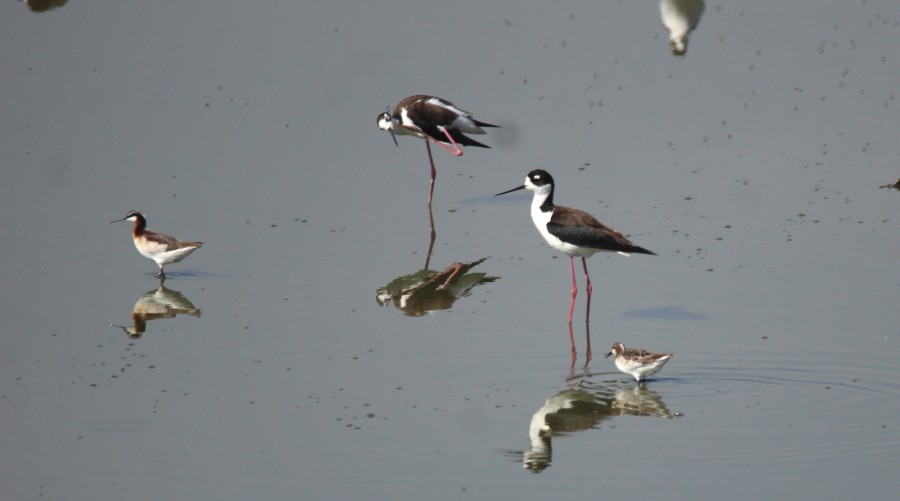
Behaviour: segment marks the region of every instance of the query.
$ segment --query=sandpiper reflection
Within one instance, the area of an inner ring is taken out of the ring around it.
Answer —
[[[673,414],[669,410],[658,393],[649,389],[646,384],[637,383],[629,387],[621,387],[616,390],[613,406],[617,415],[625,415],[658,417],[668,419],[673,419]]]
[[[393,304],[406,315],[415,317],[422,316],[432,311],[449,309],[457,299],[468,296],[473,288],[478,285],[495,281],[498,277],[489,276],[485,273],[470,271],[488,258],[483,258],[467,263],[455,262],[440,271],[431,270],[429,267],[436,235],[431,207],[429,205],[428,210],[430,229],[430,240],[424,267],[419,271],[398,277],[376,291],[376,301],[383,306]]]
[[[705,9],[704,0],[660,0],[660,12],[663,23],[669,33],[672,55],[683,56],[687,53],[688,39],[690,34],[698,25]]]
[[[141,296],[134,305],[132,312],[132,326],[110,325],[122,329],[128,337],[135,339],[140,338],[146,330],[147,321],[165,318],[174,318],[179,315],[189,315],[197,317],[201,317],[201,310],[199,309],[179,292],[170,289],[164,286],[164,280],[161,280],[159,288],[150,290]]]

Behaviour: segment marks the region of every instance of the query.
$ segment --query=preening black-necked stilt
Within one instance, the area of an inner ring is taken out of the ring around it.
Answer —
[[[140,212],[132,210],[123,218],[109,222],[130,221],[135,223],[132,234],[135,247],[141,255],[156,262],[159,267],[158,277],[165,278],[164,265],[181,261],[201,246],[204,242],[182,242],[169,235],[156,232],[146,229],[146,219]]]
[[[620,343],[614,343],[609,353],[604,356],[607,358],[613,355],[615,356],[615,365],[621,372],[632,375],[638,382],[657,372],[673,357],[672,353],[659,354],[651,352],[638,348],[626,348]]]
[[[430,147],[430,140],[457,156],[461,156],[463,152],[459,145],[491,148],[468,137],[463,134],[486,134],[482,127],[499,127],[499,126],[475,120],[471,114],[457,107],[450,102],[440,98],[426,95],[414,95],[403,99],[395,107],[392,113],[384,112],[378,115],[377,122],[379,128],[390,132],[396,145],[397,143],[395,135],[410,135],[425,139],[430,164],[431,176],[428,204],[431,205],[436,173]]]
[[[569,256],[572,281],[572,292],[568,320],[571,324],[577,291],[574,266],[574,257],[581,257],[586,279],[587,301],[586,321],[589,321],[592,287],[586,264],[586,258],[598,252],[617,252],[626,256],[632,253],[638,253],[655,255],[655,253],[632,243],[621,233],[604,225],[588,213],[573,208],[553,205],[554,183],[552,176],[544,170],[537,169],[530,172],[526,177],[525,184],[498,194],[496,196],[524,189],[534,193],[531,209],[532,219],[539,232],[551,247]]]

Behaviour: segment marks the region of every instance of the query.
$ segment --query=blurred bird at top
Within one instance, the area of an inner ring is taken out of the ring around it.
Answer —
[[[380,129],[390,132],[393,140],[397,145],[396,135],[410,135],[425,139],[430,166],[431,178],[427,205],[431,205],[436,173],[430,147],[431,140],[456,156],[461,156],[463,152],[460,145],[487,148],[491,147],[467,137],[464,133],[473,134],[485,134],[483,127],[499,127],[499,126],[475,120],[470,113],[458,108],[450,102],[441,98],[427,95],[414,95],[403,99],[395,107],[392,113],[384,112],[378,115],[377,122]]]
[[[677,56],[682,56],[686,54],[689,34],[697,28],[705,8],[704,0],[660,0],[660,12],[663,24],[669,32],[672,53]]]

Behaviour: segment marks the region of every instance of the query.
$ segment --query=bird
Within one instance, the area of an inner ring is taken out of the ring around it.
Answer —
[[[660,12],[663,24],[669,32],[670,44],[672,54],[676,56],[682,56],[686,55],[690,33],[697,28],[705,8],[705,0],[660,0]]]
[[[536,169],[527,174],[524,185],[496,194],[498,196],[524,189],[531,191],[534,195],[531,207],[532,220],[541,235],[551,247],[569,256],[572,285],[568,322],[571,324],[577,290],[575,276],[574,257],[581,257],[586,280],[587,300],[586,322],[589,321],[592,287],[585,259],[598,252],[616,252],[627,256],[631,253],[656,255],[656,253],[634,244],[619,232],[603,224],[586,212],[568,207],[555,205],[553,201],[554,189],[554,181],[551,175],[543,169]]]
[[[110,221],[112,223],[123,221],[130,221],[135,223],[132,233],[134,244],[141,255],[156,262],[159,267],[158,277],[165,279],[164,265],[179,262],[199,248],[205,242],[182,242],[169,235],[155,232],[146,228],[147,222],[144,214],[132,209],[124,218]]]
[[[395,107],[392,113],[384,112],[377,116],[377,124],[380,129],[390,132],[395,145],[398,145],[396,135],[410,135],[425,139],[430,166],[431,178],[427,205],[431,205],[436,173],[430,147],[432,141],[458,157],[464,153],[459,145],[491,148],[463,134],[486,134],[483,127],[494,128],[499,126],[476,120],[471,114],[457,107],[445,99],[427,95],[414,95],[402,99]]]
[[[613,344],[610,352],[604,356],[606,358],[615,355],[615,365],[621,372],[631,375],[639,382],[649,376],[657,372],[673,357],[672,353],[659,354],[638,348],[625,348],[622,343],[617,342]]]

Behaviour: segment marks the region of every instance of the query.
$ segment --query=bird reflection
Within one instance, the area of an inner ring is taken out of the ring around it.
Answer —
[[[638,383],[629,388],[621,388],[617,389],[613,403],[613,407],[618,415],[648,416],[672,419],[673,415],[668,409],[662,400],[662,397],[656,392],[647,388],[646,384]]]
[[[894,181],[885,185],[880,186],[880,188],[891,188],[895,189],[900,190],[900,178],[899,178]]]
[[[68,0],[25,0],[25,2],[31,11],[36,12],[43,12],[57,8],[62,6],[66,4]]]
[[[705,9],[704,0],[660,0],[660,12],[663,24],[668,31],[673,55],[683,56],[687,53],[688,39],[689,35],[698,25]]]
[[[641,383],[626,384],[619,382],[594,382],[594,375],[587,368],[591,358],[590,334],[587,322],[585,330],[587,344],[584,370],[579,374],[575,374],[575,348],[573,332],[570,324],[569,331],[572,342],[572,361],[569,375],[566,379],[567,388],[551,396],[532,416],[529,427],[530,448],[524,451],[507,451],[507,455],[522,461],[524,468],[535,473],[540,473],[552,464],[552,437],[598,428],[601,422],[620,416],[646,416],[670,419],[679,414],[670,412],[661,396]]]
[[[585,338],[586,342],[585,355],[585,361],[583,367],[583,373],[579,375],[575,375],[575,368],[577,360],[577,348],[576,348],[572,323],[567,323],[571,352],[571,361],[569,377],[568,379],[571,380],[588,374],[588,367],[589,363],[592,359],[592,354],[590,334],[590,326],[589,322],[585,322]]]
[[[499,277],[492,277],[480,272],[469,272],[476,266],[483,262],[486,258],[479,259],[468,263],[455,262],[440,271],[434,271],[429,268],[436,235],[431,207],[428,207],[430,230],[430,240],[424,268],[416,272],[398,277],[376,291],[376,299],[379,304],[386,306],[392,303],[407,316],[419,317],[433,311],[449,309],[457,299],[468,296],[473,288],[478,285],[495,281]]]
[[[596,428],[600,422],[615,416],[612,404],[614,399],[612,390],[602,388],[592,391],[579,388],[563,390],[547,399],[542,406],[532,417],[529,428],[529,436],[532,447],[522,453],[523,467],[537,474],[549,467],[552,461],[552,436]]]
[[[179,315],[185,314],[197,317],[201,317],[201,310],[197,308],[179,292],[164,287],[164,280],[161,280],[159,288],[150,290],[141,296],[134,305],[132,313],[132,326],[110,325],[122,329],[129,338],[136,339],[140,338],[146,330],[147,321],[165,318],[174,318]]]

